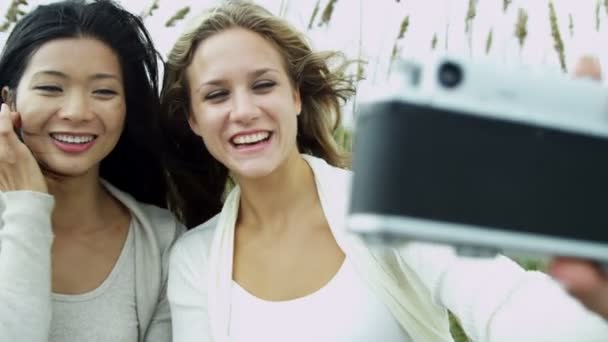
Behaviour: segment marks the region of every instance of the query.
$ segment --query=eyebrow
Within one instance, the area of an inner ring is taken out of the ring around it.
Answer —
[[[65,79],[69,78],[68,75],[62,72],[54,70],[44,70],[42,71],[37,72],[32,76],[44,75],[48,75],[58,77]],[[120,81],[119,77],[117,75],[106,73],[97,73],[93,75],[88,78],[94,80],[101,79],[115,79]]]
[[[263,69],[258,69],[248,73],[248,77],[254,78],[258,77],[266,73],[271,72],[280,72],[276,69],[272,68],[261,68]],[[218,86],[223,84],[225,80],[221,79],[210,79],[212,80],[202,82],[196,91],[199,92],[203,86],[209,85],[213,85]]]

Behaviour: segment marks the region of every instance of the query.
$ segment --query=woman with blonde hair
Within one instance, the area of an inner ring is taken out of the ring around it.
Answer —
[[[448,308],[457,316],[468,335],[476,341],[601,341],[608,337],[608,325],[567,295],[558,284],[542,273],[525,271],[506,257],[483,260],[458,258],[449,247],[412,243],[398,248],[372,249],[356,236],[346,234],[344,225],[348,202],[350,172],[344,169],[346,160],[331,136],[340,123],[340,103],[354,92],[345,70],[348,64],[339,53],[320,53],[312,51],[305,38],[286,22],[252,2],[229,1],[207,11],[178,40],[168,57],[161,99],[165,116],[164,124],[175,158],[171,175],[175,195],[179,198],[180,211],[190,224],[201,224],[179,239],[171,256],[168,294],[174,323],[174,341],[452,341],[448,321]],[[220,214],[205,222],[195,211],[204,204],[209,208],[219,207],[228,176],[237,184],[224,199]],[[330,69],[332,61],[343,62]]]

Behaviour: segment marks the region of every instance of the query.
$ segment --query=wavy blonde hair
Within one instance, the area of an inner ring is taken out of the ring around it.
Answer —
[[[298,118],[297,144],[299,151],[322,158],[332,165],[342,167],[348,166],[350,162],[349,154],[335,142],[333,134],[341,122],[341,106],[355,91],[352,78],[345,72],[350,63],[341,52],[313,52],[305,36],[285,21],[260,6],[248,1],[228,1],[206,11],[192,23],[183,35],[179,37],[168,57],[165,67],[164,83],[161,95],[165,127],[169,144],[170,178],[174,186],[174,193],[181,207],[186,208],[184,214],[188,223],[192,222],[186,204],[195,199],[199,202],[207,196],[190,194],[195,191],[202,191],[212,197],[208,205],[218,209],[217,205],[218,192],[223,191],[227,178],[227,170],[209,154],[201,140],[190,131],[187,121],[191,108],[186,70],[191,63],[196,48],[209,37],[232,28],[243,28],[259,34],[273,44],[282,57],[286,71],[295,88],[299,89],[302,102],[302,110]],[[193,182],[202,181],[206,184],[196,187]],[[337,63],[330,69],[331,62]]]

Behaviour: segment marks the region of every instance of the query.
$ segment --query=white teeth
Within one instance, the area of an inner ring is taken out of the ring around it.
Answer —
[[[95,139],[95,136],[91,135],[81,135],[75,136],[77,135],[57,134],[51,134],[52,138],[59,141],[66,143],[77,144],[82,144],[87,143]]]
[[[233,139],[233,143],[238,145],[243,144],[249,144],[256,143],[263,140],[268,138],[269,136],[269,132],[259,132],[261,133],[257,133],[246,135],[242,135],[238,136]]]

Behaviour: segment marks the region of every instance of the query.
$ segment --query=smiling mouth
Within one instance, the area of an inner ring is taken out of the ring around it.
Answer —
[[[272,132],[264,131],[266,132],[261,132],[250,134],[243,135],[239,135],[231,139],[230,141],[233,146],[237,148],[240,148],[252,146],[268,141],[272,137]]]
[[[97,135],[81,134],[66,134],[54,133],[50,134],[51,138],[61,143],[66,144],[82,145],[87,144],[91,142],[97,138]]]

